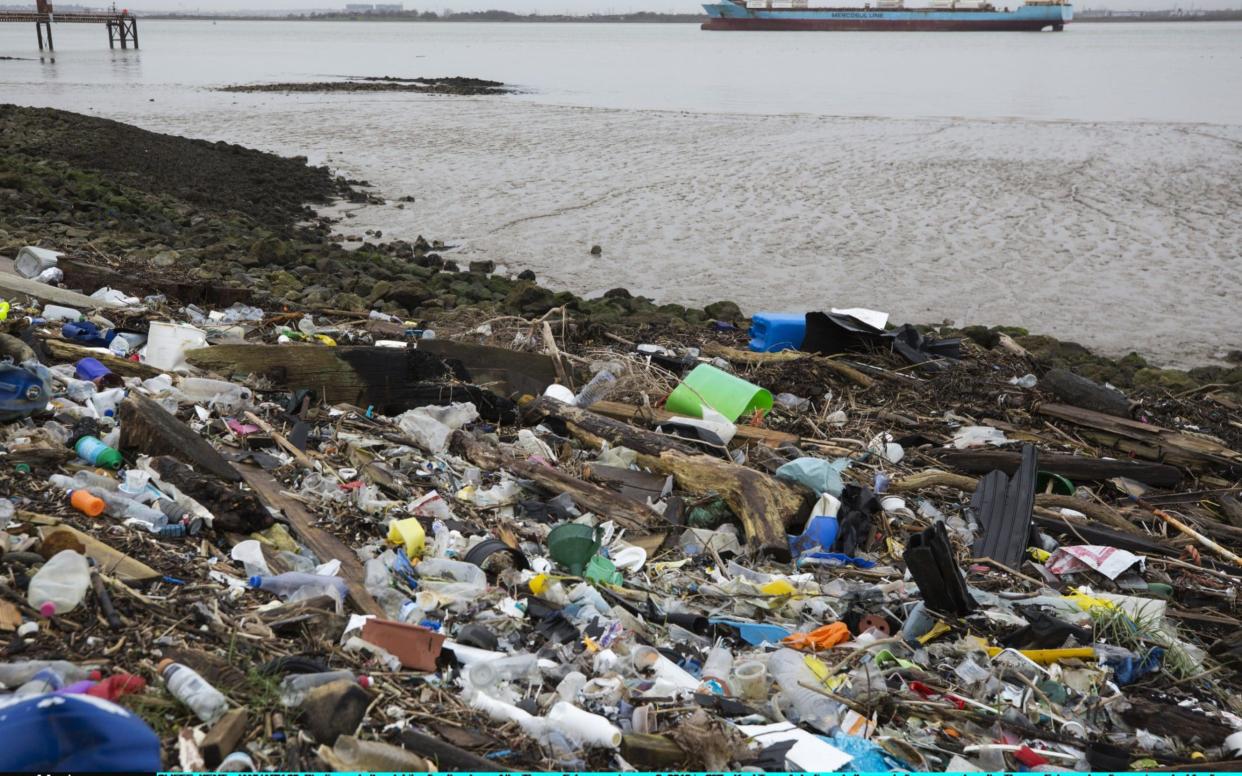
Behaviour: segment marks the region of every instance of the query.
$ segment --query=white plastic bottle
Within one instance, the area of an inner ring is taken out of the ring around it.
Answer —
[[[73,550],[63,550],[47,561],[31,579],[28,589],[28,598],[31,605],[46,617],[71,611],[81,603],[90,585],[89,564],[85,557]]]
[[[364,675],[356,677],[352,671],[346,670],[333,671],[307,674],[301,674],[286,676],[282,681],[280,687],[280,697],[282,704],[288,707],[300,706],[310,691],[317,687],[337,681],[344,680],[357,681],[363,687],[369,687],[371,683],[370,677]]]
[[[213,723],[227,711],[228,706],[227,699],[216,689],[195,671],[187,666],[165,658],[157,667],[163,677],[171,694],[188,707],[204,722]]]
[[[701,676],[702,682],[701,691],[728,696],[734,695],[729,681],[733,666],[733,656],[729,648],[719,640],[709,652],[703,665]]]

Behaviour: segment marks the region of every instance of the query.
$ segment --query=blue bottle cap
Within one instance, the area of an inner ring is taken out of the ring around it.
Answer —
[[[261,586],[262,578],[260,575],[254,575],[249,578],[249,583],[251,587],[257,588]]]

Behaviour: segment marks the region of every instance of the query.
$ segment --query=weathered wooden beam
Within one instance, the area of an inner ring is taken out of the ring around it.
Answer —
[[[1102,459],[1042,452],[1039,459],[1039,469],[1080,481],[1100,481],[1118,477],[1127,477],[1157,488],[1174,488],[1182,481],[1182,472],[1175,467],[1163,464],[1124,460]],[[1020,461],[1020,453],[1004,450],[946,450],[932,452],[933,457],[955,469],[975,474],[983,474],[998,469],[1012,475]]]
[[[229,462],[225,459],[203,438],[153,400],[132,391],[119,407],[122,448],[135,450],[152,456],[169,455],[226,481],[239,482],[241,478]]]
[[[228,711],[214,724],[199,746],[207,767],[212,768],[220,764],[225,757],[232,752],[245,734],[249,723],[249,711],[244,708],[236,708]]]
[[[0,273],[0,297],[29,296],[42,302],[68,306],[83,310],[119,308],[125,305],[114,302],[96,299],[80,293],[23,278],[16,274]]]
[[[249,465],[233,464],[239,474],[266,505],[279,511],[283,514],[296,537],[311,550],[322,563],[335,558],[341,562],[340,575],[346,582],[351,601],[362,613],[384,618],[388,615],[379,604],[366,590],[364,569],[355,552],[331,534],[314,525],[316,518],[297,501],[282,494],[282,486],[271,475],[259,468]]]
[[[1118,417],[1129,418],[1131,403],[1123,394],[1116,390],[1099,384],[1087,378],[1064,369],[1051,369],[1038,382],[1041,389],[1049,390],[1063,402],[1073,406]]]
[[[426,381],[468,378],[465,372],[453,369],[441,356],[412,348],[402,349],[366,346],[327,347],[307,344],[268,345],[264,344],[238,344],[196,349],[187,353],[187,361],[193,366],[228,376],[254,375],[269,380],[278,388],[288,390],[307,388],[315,391],[327,403],[347,403],[363,407],[373,406],[378,413],[393,415],[415,407],[473,401],[484,418],[491,420],[513,420],[513,404],[507,399],[474,385]]]
[[[1094,430],[1120,443],[1129,442],[1137,454],[1153,460],[1166,460],[1175,464],[1198,467],[1210,465],[1230,467],[1242,467],[1242,452],[1231,450],[1219,440],[1205,435],[1184,433],[1154,425],[1063,404],[1045,403],[1035,406],[1035,412]]]

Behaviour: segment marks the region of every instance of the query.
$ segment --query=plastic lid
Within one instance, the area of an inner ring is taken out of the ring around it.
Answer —
[[[99,466],[113,470],[121,468],[124,462],[121,453],[114,449],[108,448],[100,453],[96,459],[95,463]]]
[[[40,613],[45,617],[50,617],[54,615],[56,611],[55,603],[49,601],[44,603],[40,607]]]
[[[262,579],[262,575],[254,575],[249,578],[249,583],[251,587],[257,588],[261,586]]]
[[[165,672],[167,668],[175,664],[174,660],[170,658],[166,658],[157,663],[157,670],[161,675]]]
[[[369,688],[372,684],[372,678],[367,675],[359,675],[358,679],[358,683],[364,688]]]

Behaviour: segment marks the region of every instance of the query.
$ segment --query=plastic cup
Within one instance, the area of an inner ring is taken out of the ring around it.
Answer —
[[[766,412],[773,407],[773,397],[769,391],[708,364],[699,364],[669,396],[666,402],[666,409],[670,412],[697,418],[703,417],[702,406],[706,404],[734,423],[742,415],[758,410]]]

